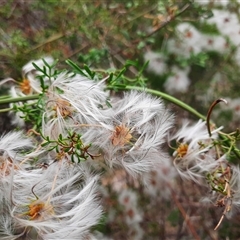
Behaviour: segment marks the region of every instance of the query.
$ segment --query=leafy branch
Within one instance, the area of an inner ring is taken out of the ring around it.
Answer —
[[[82,161],[86,161],[89,157],[93,159],[98,156],[96,156],[92,155],[89,151],[90,146],[91,148],[91,144],[85,145],[84,144],[81,138],[82,137],[81,135],[76,133],[77,132],[68,132],[68,133],[67,137],[63,137],[62,134],[59,135],[57,140],[51,140],[49,136],[44,136],[41,132],[41,135],[45,141],[45,142],[40,145],[44,147],[48,146],[48,151],[56,150],[57,154],[56,160],[60,160],[65,157],[68,156],[70,157],[72,162],[75,162],[75,159],[77,159],[78,163]]]

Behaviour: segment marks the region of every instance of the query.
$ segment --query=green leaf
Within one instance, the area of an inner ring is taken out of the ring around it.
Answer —
[[[95,74],[96,73],[92,72],[86,64],[84,64],[84,68],[91,78],[92,80],[94,78]]]
[[[115,79],[114,80],[115,82],[119,80],[121,76],[125,73],[126,69],[127,68],[123,68],[119,73]]]
[[[107,106],[110,108],[112,108],[112,106],[108,98],[106,101],[105,101]]]
[[[141,48],[145,47],[146,44],[144,43],[146,42],[140,41],[137,46],[137,49],[143,49]]]
[[[71,155],[71,160],[74,164],[75,161],[74,160],[74,155]]]
[[[40,72],[44,72],[43,71],[39,66],[38,68],[38,64],[37,66],[33,61],[32,64],[35,68],[36,69],[40,71]]]
[[[113,75],[114,77],[113,73],[110,73],[108,81],[111,83],[113,79]]]
[[[76,146],[77,149],[81,149],[81,144],[79,143],[77,143]]]
[[[58,93],[59,94],[63,94],[65,92],[63,90],[58,87],[56,87],[56,89]]]
[[[67,147],[63,149],[65,153],[66,152],[69,152],[70,148],[71,147]]]
[[[47,76],[48,76],[46,66],[43,66],[43,73]]]
[[[137,61],[127,60],[125,63],[124,67],[125,65],[125,67],[134,66],[137,68],[138,68],[138,62]]]
[[[49,147],[48,151],[51,151],[56,148],[57,153],[58,152],[56,146],[54,146],[50,148]]]
[[[75,64],[75,63],[68,59],[68,60],[65,61],[68,65],[72,67],[76,72],[77,73],[78,73],[86,77],[90,77],[88,75],[84,73],[80,67]]]
[[[59,140],[62,141],[63,137],[62,139],[62,134],[59,135]]]
[[[50,144],[48,143],[50,142],[44,142],[46,143],[42,143],[41,146],[44,147]]]
[[[45,66],[46,65],[50,70],[52,68],[44,58],[42,58],[42,60]]]

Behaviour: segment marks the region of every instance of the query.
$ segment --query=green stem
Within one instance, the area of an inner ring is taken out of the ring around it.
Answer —
[[[7,108],[3,109],[0,109],[0,113],[8,112],[12,110],[12,108]]]
[[[152,89],[139,87],[133,86],[125,86],[120,89],[122,90],[132,90],[143,91],[147,92],[156,96],[159,96],[168,101],[171,102],[185,110],[191,113],[201,119],[205,121],[206,119],[206,117],[205,116],[201,114],[193,108],[176,98],[169,95],[165,93],[158,91]],[[115,89],[110,86],[108,89]]]
[[[36,94],[28,96],[13,98],[7,98],[0,100],[0,105],[3,104],[13,103],[17,102],[21,102],[25,101],[34,100],[39,98],[39,94]]]
[[[0,96],[0,99],[4,99],[12,97],[9,95],[3,95],[5,96]]]

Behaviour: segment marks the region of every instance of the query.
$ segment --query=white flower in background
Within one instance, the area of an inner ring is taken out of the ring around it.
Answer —
[[[156,53],[151,51],[147,51],[144,55],[144,61],[149,61],[149,63],[147,69],[150,72],[152,72],[158,75],[164,74],[165,73],[167,69],[167,65],[165,63],[165,57],[160,53]]]
[[[207,19],[207,22],[211,24],[216,24],[219,30],[226,31],[232,30],[231,29],[227,29],[227,27],[231,27],[231,25],[236,26],[239,22],[237,15],[235,13],[231,13],[230,11],[215,9],[213,9],[212,12],[213,12],[213,16],[211,18]]]
[[[193,52],[194,50],[195,46],[199,44],[199,40],[201,39],[202,34],[192,25],[186,22],[185,23],[181,23],[176,26],[176,30],[182,38],[189,46],[193,47]]]
[[[233,44],[237,46],[238,45],[240,44],[240,25],[238,17],[236,13],[232,13],[229,11],[214,9],[212,11],[214,16],[206,20],[203,21],[205,21],[209,24],[215,24],[221,34],[228,37]]]
[[[211,7],[213,3],[215,7],[216,6],[226,6],[231,2],[228,0],[200,0],[196,1],[198,3],[196,4],[207,5],[211,4]]]
[[[173,94],[178,92],[183,93],[187,92],[188,88],[190,84],[190,80],[188,76],[190,70],[189,68],[181,69],[175,66],[171,69],[172,75],[173,76],[168,77],[164,85],[165,88],[168,93]]]
[[[201,39],[202,35],[195,27],[188,23],[181,23],[176,26],[176,31],[178,38],[179,39],[169,39],[167,43],[167,48],[168,52],[173,54],[175,55],[179,55],[188,58],[193,54],[197,54],[201,52]]]
[[[132,238],[130,239],[137,239],[135,240],[139,239],[137,240],[143,239],[144,235],[144,231],[140,224],[132,224],[131,227],[128,232],[128,236]]]
[[[137,205],[137,196],[135,192],[129,189],[123,189],[119,194],[118,199],[119,203],[127,209],[128,208],[129,208],[134,205]]]
[[[132,91],[125,94],[123,99],[112,103],[112,108],[106,112],[110,120],[101,123],[101,127],[89,129],[83,136],[86,142],[92,143],[93,147],[100,149],[106,162],[111,166],[123,166],[130,174],[135,175],[153,169],[156,164],[158,164],[166,157],[161,146],[165,141],[165,137],[173,122],[173,118],[165,108],[165,107],[161,100],[146,94]]]
[[[131,190],[127,189],[124,189],[119,195],[118,202],[122,205],[124,213],[124,217],[126,221],[127,224],[131,227],[131,226],[139,223],[142,219],[142,213],[138,207],[137,197],[136,193]]]
[[[186,58],[190,58],[191,55],[195,53],[194,52],[191,46],[188,45],[185,41],[185,40],[179,37],[177,38],[179,39],[170,38],[167,42],[167,49],[168,53],[173,54],[176,56],[181,56]],[[199,50],[196,51],[196,53],[199,53],[200,51],[200,47]]]
[[[237,47],[240,43],[240,26],[239,21],[236,14],[231,13],[228,11],[214,9],[213,12],[214,17],[202,20],[209,24],[215,24],[220,32],[224,36],[217,36],[204,34],[198,31],[194,26],[189,23],[181,23],[176,26],[176,31],[178,39],[169,39],[167,45],[167,49],[169,53],[170,53],[188,58],[193,54],[197,54],[203,51],[216,51],[221,53],[225,53],[229,48],[229,43],[226,38],[229,38],[231,43],[235,44]]]
[[[145,193],[153,197],[159,197],[159,196],[165,199],[169,199],[171,196],[171,191],[170,187],[174,184],[175,179],[177,175],[177,172],[170,159],[166,159],[166,160],[161,162],[156,168],[156,169],[148,173],[143,173],[144,191]]]
[[[112,237],[106,236],[105,237],[104,233],[98,231],[94,231],[93,234],[89,235],[87,239],[90,240],[101,240],[99,239],[104,240],[115,240],[111,238]]]
[[[124,189],[120,194],[118,198],[118,200],[121,205],[123,209],[123,214],[124,220],[126,223],[128,227],[127,234],[130,238],[131,235],[131,239],[141,239],[144,234],[144,233],[141,229],[140,223],[142,222],[144,213],[141,210],[138,206],[138,197],[135,192],[130,189]]]
[[[187,47],[185,46],[183,41],[177,39],[171,38],[169,40],[168,38],[167,44],[167,48],[166,46],[168,53],[173,54],[177,56],[179,56],[177,55],[188,57],[186,58],[190,57],[190,55],[189,48],[187,51],[183,51],[185,50],[183,49]]]
[[[132,205],[132,206],[126,209],[124,209],[125,213],[125,215],[126,223],[130,226],[138,224],[142,221],[143,217],[143,213],[141,211],[136,205]]]
[[[226,39],[222,36],[213,35],[209,35],[203,34],[201,40],[201,45],[203,50],[206,51],[214,51],[220,53],[226,53],[229,49],[228,43]]]

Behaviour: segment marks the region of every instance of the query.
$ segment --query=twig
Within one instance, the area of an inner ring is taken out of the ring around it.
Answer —
[[[26,51],[25,53],[30,53],[30,52],[42,47],[47,44],[55,41],[65,36],[67,34],[62,33],[58,33],[54,35],[53,35],[45,40],[44,42],[38,44],[32,48]]]
[[[143,16],[156,9],[158,7],[156,5],[151,8],[143,12],[138,15],[123,23],[123,26],[133,21],[134,21],[139,18]]]
[[[82,50],[90,46],[89,42],[88,44],[85,45],[80,47],[80,48],[77,49],[65,58],[69,59],[78,53],[82,51],[84,51]]]
[[[215,230],[219,229],[218,228],[221,224],[227,212],[229,212],[231,208],[232,202],[231,198],[229,197],[227,197],[226,200],[226,205],[223,213],[218,223],[214,229]]]
[[[172,16],[171,16],[159,26],[151,32],[143,37],[141,38],[139,38],[133,41],[129,44],[128,45],[127,47],[129,48],[133,45],[138,43],[144,39],[145,39],[153,35],[163,28],[173,20],[187,10],[191,5],[191,3],[187,3],[178,13]],[[111,53],[113,56],[118,54],[122,52],[122,49],[120,49],[113,53]]]
[[[220,102],[225,102],[226,105],[227,103],[228,102],[224,99],[222,98],[218,98],[220,99],[215,100],[211,105],[208,111],[206,120],[208,132],[210,137],[211,137],[212,134],[211,133],[210,121],[210,117],[214,107]]]
[[[149,37],[153,35],[163,28],[173,20],[187,10],[191,5],[191,3],[187,3],[178,13],[172,16],[168,17],[169,18],[165,21],[153,31],[148,34],[142,38],[144,38],[144,39]],[[137,39],[132,42],[134,44],[135,44],[141,41],[143,39]]]
[[[188,216],[187,215],[184,209],[181,204],[176,197],[176,195],[173,189],[172,190],[170,186],[172,197],[174,201],[182,215],[185,220],[188,227],[194,238],[194,239],[199,240],[200,240],[200,238],[197,233],[195,229],[191,223]]]

